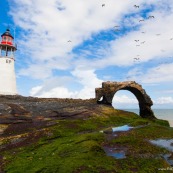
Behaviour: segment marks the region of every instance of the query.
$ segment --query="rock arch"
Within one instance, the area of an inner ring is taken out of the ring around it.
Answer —
[[[151,99],[146,93],[142,86],[137,83],[134,81],[116,82],[111,82],[107,81],[109,82],[103,82],[102,84],[102,88],[96,88],[95,93],[96,91],[96,97],[97,103],[102,104],[112,105],[112,102],[113,98],[117,91],[122,90],[127,90],[134,94],[137,99],[139,103],[139,107],[140,111],[139,113],[141,117],[146,118],[146,117],[151,118],[155,118],[153,111],[151,109],[151,105],[152,107],[153,103]],[[102,98],[102,99],[100,102],[99,100]]]

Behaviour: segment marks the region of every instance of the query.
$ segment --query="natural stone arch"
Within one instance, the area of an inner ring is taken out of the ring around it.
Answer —
[[[134,81],[127,81],[123,82],[103,82],[102,84],[102,88],[96,88],[96,99],[98,103],[103,104],[112,105],[112,102],[113,98],[117,91],[122,90],[127,90],[134,94],[139,103],[139,108],[140,112],[139,113],[141,117],[146,118],[146,117],[151,118],[155,118],[153,111],[151,109],[151,105],[152,107],[153,103],[151,99],[146,93],[142,86],[138,84]],[[100,102],[99,100],[102,98],[102,99]]]

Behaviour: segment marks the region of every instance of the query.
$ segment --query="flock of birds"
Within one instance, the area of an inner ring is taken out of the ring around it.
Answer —
[[[133,40],[136,42],[136,47],[142,46],[141,45],[146,43],[146,41],[141,41],[138,39]],[[137,57],[133,58],[133,60],[135,63],[139,63],[140,61],[140,55],[137,55]],[[118,25],[114,26],[114,30],[117,31],[121,31],[120,28],[120,26],[116,26]],[[147,20],[150,19],[155,19],[155,16],[151,15],[147,17]],[[144,20],[145,19],[140,19],[139,22],[144,22],[146,19]],[[138,5],[134,5],[135,8],[140,8],[140,6]],[[158,33],[157,32],[156,36],[160,36],[162,34]],[[144,34],[147,32],[143,31],[140,33]],[[165,52],[165,50],[161,50],[159,51]],[[173,38],[170,38],[170,40],[173,40]],[[173,57],[169,57],[172,58],[173,60]],[[167,62],[162,62],[165,63]],[[161,68],[156,68],[159,69]],[[161,62],[160,64],[162,64]]]
[[[136,39],[134,40],[136,44],[136,47],[138,47],[146,43],[147,42],[143,40],[143,41],[138,40],[140,39]],[[155,16],[153,15],[148,16],[146,19],[140,19],[139,22],[145,22],[143,21],[147,20],[155,19]],[[137,55],[134,59],[133,57],[133,62],[138,63],[139,63],[141,59],[140,55]],[[117,32],[120,31],[121,31],[120,26],[117,25],[113,27],[113,30]],[[134,5],[134,8],[138,8],[139,10],[140,6],[138,5]],[[156,36],[160,36],[161,34],[162,33],[157,33]],[[107,5],[105,4],[100,5],[103,7],[104,7]],[[147,32],[143,31],[140,33],[144,34]],[[173,38],[170,38],[171,41],[173,41]],[[69,43],[73,41],[69,40],[68,40]],[[165,52],[165,50],[160,50],[163,52]],[[158,70],[161,68],[157,68]],[[173,60],[173,57],[169,57],[172,58]],[[129,78],[128,76],[127,78]]]

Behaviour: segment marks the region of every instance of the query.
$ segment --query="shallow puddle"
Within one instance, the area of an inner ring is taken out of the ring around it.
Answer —
[[[172,142],[173,144],[173,139],[158,139],[156,140],[150,140],[151,143],[158,146],[165,148],[170,151],[173,152],[173,147]],[[161,156],[165,159],[168,164],[170,164],[170,166],[173,166],[173,153],[171,154],[172,153],[169,154],[165,154]]]
[[[127,131],[133,128],[134,127],[131,127],[127,125],[125,125],[121,126],[112,128],[112,131],[115,132],[123,131]]]
[[[173,152],[173,147],[172,142],[173,144],[173,139],[159,139],[155,140],[150,140],[151,143],[161,147],[163,147],[167,149],[172,152]]]
[[[104,133],[105,133],[108,141],[110,141],[116,137],[118,137],[118,132],[124,132],[128,131],[132,129],[139,128],[147,126],[148,125],[143,125],[135,127],[132,127],[128,125],[125,125],[121,126],[111,128],[108,128],[99,132]],[[104,150],[107,155],[107,156],[111,156],[117,159],[122,159],[126,158],[126,154],[125,153],[127,150],[127,148],[117,147],[119,148],[113,147],[115,148],[111,147],[103,147]]]
[[[117,159],[121,159],[126,158],[125,153],[123,149],[114,148],[108,147],[103,147],[104,150],[108,156],[111,156]]]
[[[142,125],[134,127],[127,125],[120,126],[111,128],[108,128],[99,132],[109,134],[114,134],[114,136],[118,136],[116,134],[116,132],[123,132],[128,131],[132,129],[145,127],[149,125],[148,124],[146,125]]]
[[[172,154],[164,154],[163,157],[167,162],[169,164],[172,166],[173,166],[173,160],[172,156],[171,158]]]

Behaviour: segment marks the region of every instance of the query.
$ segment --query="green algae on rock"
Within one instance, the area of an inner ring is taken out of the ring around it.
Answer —
[[[21,108],[31,113],[30,120],[21,121],[20,124],[18,120],[23,119],[19,115],[15,115],[13,124],[9,123],[12,121],[7,122],[8,128],[1,134],[0,139],[3,145],[0,145],[0,170],[9,173],[21,173],[25,172],[32,173],[38,172],[49,173],[57,172],[66,173],[112,173],[116,172],[121,173],[141,172],[142,173],[149,172],[153,173],[157,172],[159,168],[166,168],[170,166],[161,155],[169,153],[167,149],[161,148],[150,144],[148,141],[160,138],[171,138],[173,133],[173,129],[169,127],[168,123],[162,120],[142,118],[134,113],[118,110],[116,110],[110,106],[100,105],[96,104],[94,99],[89,100],[57,99],[21,98],[17,96],[10,99],[4,98],[0,100],[1,104],[20,104]],[[114,136],[110,133],[100,133],[101,130],[119,126],[127,125],[135,127],[144,126],[141,128],[133,128],[129,131],[123,132],[119,132]],[[117,159],[107,155],[103,147],[110,147],[118,149],[124,149],[125,154],[125,158]],[[14,116],[8,112],[3,111],[3,114],[7,116]]]

